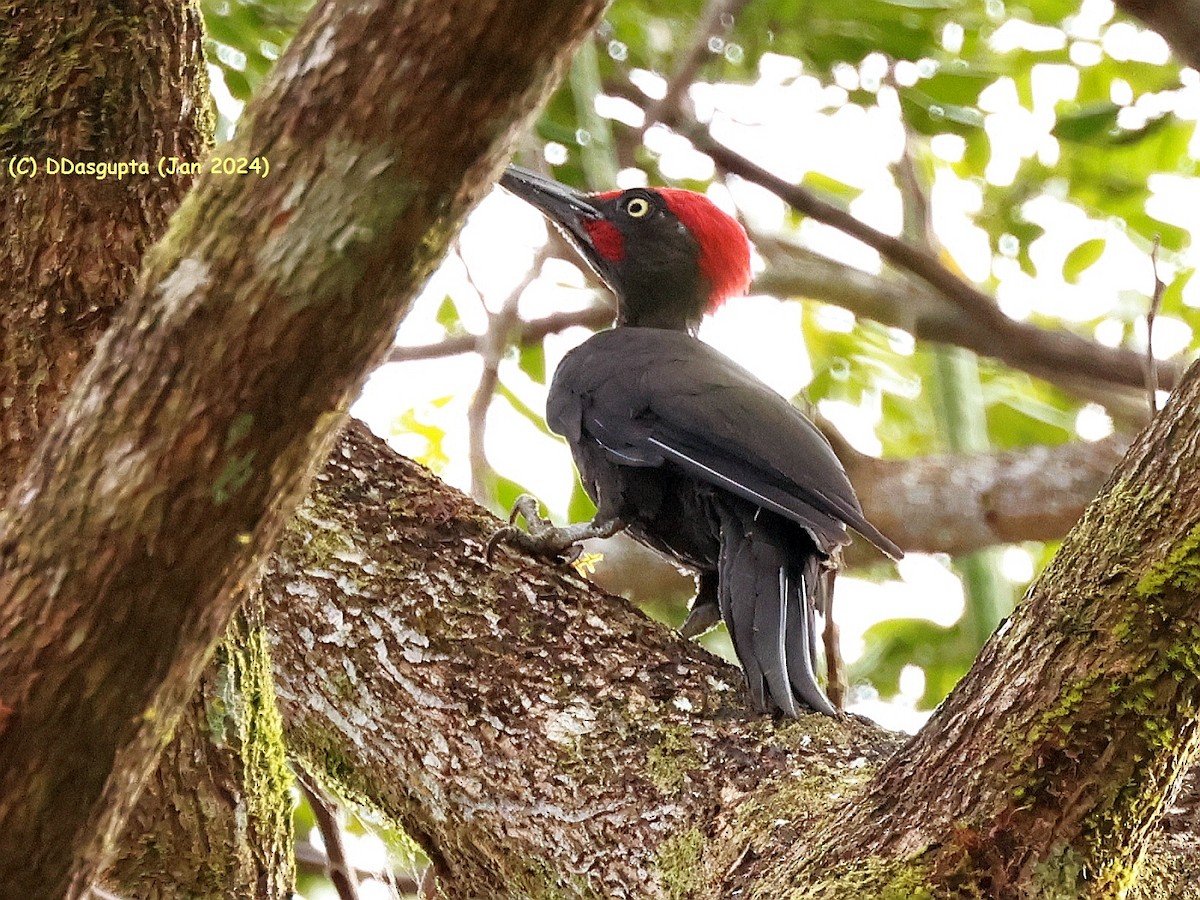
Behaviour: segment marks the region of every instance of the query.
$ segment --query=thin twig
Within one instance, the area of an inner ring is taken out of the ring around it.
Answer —
[[[749,0],[713,0],[707,6],[701,19],[693,34],[693,40],[670,77],[663,98],[645,107],[645,118],[637,133],[639,142],[648,129],[657,122],[672,118],[674,112],[678,110],[699,69],[707,54],[711,53],[709,47],[711,39],[728,30],[733,20],[747,4]]]
[[[510,292],[497,312],[489,315],[489,324],[478,351],[483,358],[483,368],[477,388],[472,398],[467,415],[472,495],[481,502],[487,502],[491,499],[486,496],[486,485],[492,470],[487,461],[484,447],[487,415],[496,390],[500,363],[512,341],[512,333],[517,325],[519,301],[523,293],[538,276],[550,254],[549,245],[543,245],[537,252],[526,274],[518,285]]]
[[[1158,265],[1158,255],[1160,248],[1160,237],[1155,235],[1150,256],[1154,281],[1154,286],[1148,311],[1146,317],[1147,336],[1146,353],[1146,379],[1150,412],[1152,417],[1158,413],[1158,395],[1159,386],[1158,363],[1153,351],[1153,332],[1155,320],[1161,307],[1162,301],[1166,286],[1160,275]]]
[[[326,872],[338,895],[341,900],[358,900],[358,886],[354,868],[347,859],[341,826],[338,820],[336,804],[319,787],[309,772],[297,765],[294,769],[299,784],[313,811],[317,826],[324,842],[327,859]]]
[[[398,894],[407,895],[416,893],[418,886],[418,877],[411,874],[398,874],[389,868],[375,871],[354,865],[355,876],[360,880],[369,878],[388,883]],[[298,841],[295,846],[295,856],[297,868],[304,872],[315,874],[325,873],[329,866],[329,857],[324,851],[308,841]]]
[[[598,303],[581,310],[557,313],[520,324],[512,342],[518,346],[529,346],[539,343],[549,334],[556,334],[575,326],[580,326],[593,329],[601,328],[613,323],[614,313],[611,304]],[[484,353],[487,335],[459,335],[433,344],[413,346],[394,346],[386,360],[388,363],[441,358],[468,353]]]

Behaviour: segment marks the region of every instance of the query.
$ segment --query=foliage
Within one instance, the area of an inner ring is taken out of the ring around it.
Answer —
[[[229,93],[238,101],[246,102],[270,70],[312,5],[312,0],[201,0],[207,35],[206,50],[211,62],[219,67]]]
[[[1162,41],[1100,0],[1023,0],[1005,5],[994,0],[769,0],[733,4],[713,36],[696,33],[708,7],[699,0],[615,0],[594,46],[546,107],[521,158],[574,185],[598,188],[597,173],[610,172],[704,190],[722,176],[685,155],[660,127],[643,134],[631,106],[654,109],[642,86],[660,92],[699,47],[694,82],[683,103],[749,155],[797,161],[787,176],[893,232],[906,206],[922,199],[932,203],[935,249],[948,266],[963,270],[1013,317],[1113,343],[1143,344],[1153,245],[1166,286],[1158,321],[1173,347],[1187,353],[1200,347],[1195,293],[1187,289],[1195,258],[1171,195],[1197,170],[1188,148],[1194,143],[1197,78],[1168,58]],[[952,450],[947,438],[957,427],[930,398],[936,350],[861,315],[848,316],[814,296],[800,319],[810,378],[801,401],[868,423],[876,452],[895,459]],[[980,408],[984,448],[1011,449],[1077,440],[1081,413],[1096,417],[1098,409],[1062,386],[981,359],[968,391]],[[924,670],[923,708],[936,703],[966,667],[992,622],[969,621],[982,608],[967,602],[964,620],[946,628],[922,619],[887,619],[869,628],[855,674],[887,696],[896,693],[904,664]],[[233,96],[244,101],[262,78],[308,4],[204,0],[213,55]],[[529,441],[547,440],[540,398],[559,352],[547,338],[503,355],[491,413],[521,422]],[[761,197],[732,182],[733,196],[760,230],[879,271],[878,257],[837,243],[792,212],[775,215]],[[434,468],[451,469],[454,443],[445,433],[461,428],[463,405],[436,384],[419,407],[439,414],[400,412],[394,426],[425,439]],[[450,338],[478,332],[494,319],[478,312],[481,298],[472,289],[439,289],[422,326]],[[847,141],[858,121],[875,122],[878,140],[896,151],[862,153],[865,167],[837,168],[803,142]],[[475,487],[500,509],[529,486],[502,466]],[[591,507],[560,455],[562,500],[555,512],[578,520]],[[904,146],[925,196],[915,198],[896,173]],[[798,118],[813,125],[803,136],[787,126]],[[1029,547],[1039,567],[1051,548]]]

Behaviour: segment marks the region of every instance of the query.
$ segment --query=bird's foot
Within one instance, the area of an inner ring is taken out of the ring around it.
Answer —
[[[497,530],[487,542],[487,559],[491,561],[496,547],[502,544],[509,544],[535,556],[555,558],[571,563],[578,557],[582,549],[579,545],[583,540],[595,537],[609,537],[624,526],[616,519],[599,520],[562,527],[555,526],[540,514],[538,500],[529,494],[522,494],[515,501],[509,519],[509,524]],[[527,531],[521,529],[514,524],[519,516],[527,523]]]

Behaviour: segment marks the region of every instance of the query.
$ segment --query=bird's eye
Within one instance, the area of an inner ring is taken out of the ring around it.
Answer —
[[[648,201],[641,197],[634,197],[626,203],[625,210],[628,215],[634,218],[641,218],[646,216],[650,210],[650,205]]]

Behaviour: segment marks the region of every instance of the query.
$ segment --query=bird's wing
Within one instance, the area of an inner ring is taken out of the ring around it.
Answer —
[[[806,527],[826,552],[848,541],[843,525],[848,525],[892,557],[902,557],[902,551],[867,522],[845,472],[825,437],[800,412],[756,377],[713,348],[685,334],[658,329],[620,328],[595,336],[567,357],[559,374],[579,396],[573,398],[574,421],[554,422],[554,397],[550,409],[552,426],[585,431],[619,464],[654,466],[669,460],[699,480],[727,490]]]

